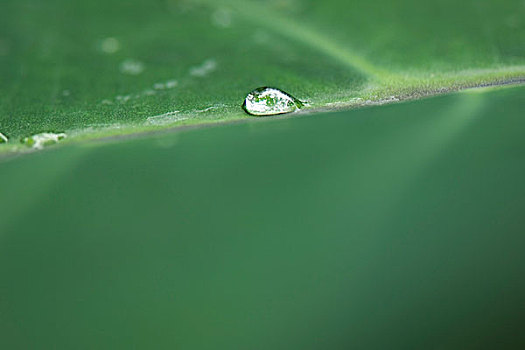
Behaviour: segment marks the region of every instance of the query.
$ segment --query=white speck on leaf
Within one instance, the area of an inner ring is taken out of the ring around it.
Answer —
[[[217,62],[213,59],[209,59],[202,63],[204,64],[199,66],[193,67],[190,69],[190,73],[192,76],[199,77],[203,77],[214,71],[217,67]]]
[[[109,37],[101,41],[100,48],[100,50],[105,53],[108,54],[113,54],[119,51],[120,49],[120,43],[117,38],[111,37]]]
[[[173,123],[181,121],[188,119],[187,117],[180,117],[176,115],[180,113],[180,111],[172,111],[174,112],[170,112],[163,114],[147,118],[146,123],[146,124],[151,125],[164,125]]]
[[[129,95],[122,96],[120,95],[116,97],[116,100],[122,103],[124,103],[128,102],[131,98],[131,96]]]
[[[203,113],[227,107],[227,106],[223,104],[219,104],[217,105],[211,106],[204,109],[199,110],[195,110],[194,112],[199,113]]]
[[[120,67],[120,71],[124,74],[133,75],[137,75],[141,74],[144,70],[144,65],[142,62],[135,60],[131,59],[127,59],[121,63]]]
[[[42,149],[46,146],[57,143],[68,136],[64,133],[51,133],[42,133],[33,135],[29,137],[23,139],[23,143],[35,149]]]
[[[211,18],[213,24],[218,27],[222,28],[226,28],[231,27],[232,23],[232,11],[228,9],[222,8],[220,8],[213,12]]]
[[[164,83],[158,83],[154,84],[153,88],[156,90],[172,89],[178,85],[178,81],[176,80],[170,80]]]
[[[175,80],[171,80],[167,82],[166,81],[165,87],[166,85],[166,88],[170,89],[176,87],[178,84],[179,83]]]

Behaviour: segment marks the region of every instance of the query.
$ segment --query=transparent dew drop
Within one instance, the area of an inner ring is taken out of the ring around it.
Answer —
[[[52,133],[49,132],[37,134],[27,137],[22,140],[22,143],[32,148],[37,149],[42,149],[46,146],[54,144],[67,137],[66,133]]]
[[[242,107],[249,114],[255,116],[270,116],[294,112],[303,107],[303,103],[297,99],[283,91],[276,88],[266,87],[261,87],[250,92],[247,96]]]

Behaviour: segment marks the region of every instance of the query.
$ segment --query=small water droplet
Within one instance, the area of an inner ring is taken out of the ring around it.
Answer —
[[[303,103],[297,99],[283,91],[275,88],[267,87],[262,87],[252,91],[248,94],[242,107],[248,114],[256,116],[269,116],[294,112],[303,107]]]
[[[196,67],[192,67],[190,70],[190,74],[193,76],[198,77],[203,77],[207,75],[215,70],[217,66],[217,62],[213,59],[208,59],[201,65]]]
[[[131,96],[130,95],[126,95],[124,96],[120,95],[116,97],[116,100],[122,103],[124,103],[128,102],[131,98]]]
[[[29,137],[24,138],[21,142],[28,146],[35,149],[42,149],[46,146],[54,144],[67,137],[66,133],[54,133],[49,132],[43,133],[33,135]]]
[[[141,74],[144,70],[144,65],[142,62],[130,59],[126,59],[128,60],[123,61],[120,66],[120,71],[125,74],[133,75],[137,75]]]
[[[232,14],[231,10],[223,8],[220,8],[213,12],[211,19],[213,24],[218,27],[222,28],[226,28],[231,27],[232,23]]]
[[[103,40],[102,41],[100,45],[100,50],[105,53],[109,54],[113,54],[119,51],[120,49],[120,43],[117,38],[112,37],[110,37]]]
[[[165,88],[171,89],[177,86],[178,85],[178,81],[174,80],[169,80],[171,81],[167,81],[165,85],[167,87]]]
[[[8,138],[2,133],[0,133],[0,144],[5,143],[9,142],[8,141]]]
[[[178,85],[178,81],[176,80],[170,80],[164,83],[155,83],[153,87],[156,90],[172,89]]]

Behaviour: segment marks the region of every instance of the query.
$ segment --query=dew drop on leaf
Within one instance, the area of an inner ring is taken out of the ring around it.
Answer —
[[[27,137],[22,140],[22,143],[32,148],[37,149],[42,149],[46,146],[54,144],[67,137],[66,133],[52,133],[48,132],[44,133],[37,134]]]
[[[262,87],[254,90],[248,94],[242,107],[248,114],[256,116],[269,116],[294,112],[303,107],[303,103],[297,99],[285,92],[276,88],[266,87]]]

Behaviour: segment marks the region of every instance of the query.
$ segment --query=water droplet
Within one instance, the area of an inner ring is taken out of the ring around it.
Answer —
[[[190,70],[190,74],[193,76],[199,77],[203,77],[207,75],[216,69],[217,65],[216,61],[213,59],[208,59],[200,66],[196,67],[192,67]]]
[[[144,70],[144,65],[142,62],[130,59],[127,59],[121,63],[120,67],[120,71],[125,74],[133,75],[137,75],[141,74]]]
[[[217,9],[212,15],[211,19],[213,24],[218,27],[222,28],[226,28],[231,27],[232,23],[232,14],[231,10],[227,9],[224,9],[220,8],[222,9]]]
[[[269,116],[294,112],[303,107],[303,103],[285,92],[275,88],[263,87],[254,90],[248,94],[242,107],[248,114],[256,116]]]
[[[42,149],[46,146],[54,144],[67,137],[66,133],[53,133],[47,132],[49,133],[42,133],[33,135],[29,137],[24,138],[22,141],[24,144],[35,149]]]
[[[120,95],[116,97],[116,100],[122,103],[124,103],[128,102],[131,98],[131,96],[130,95],[126,95],[124,96]]]
[[[100,45],[100,50],[105,53],[109,54],[113,54],[119,51],[120,49],[120,45],[119,41],[115,38],[114,37],[110,37],[103,40]]]
[[[170,80],[164,83],[155,83],[153,87],[156,90],[172,89],[178,85],[178,81],[176,80]]]
[[[165,85],[166,85],[166,88],[171,89],[177,86],[178,85],[178,81],[174,80],[169,80],[171,81],[167,81]]]
[[[8,142],[8,138],[2,133],[0,133],[0,144],[2,143],[6,143]]]

